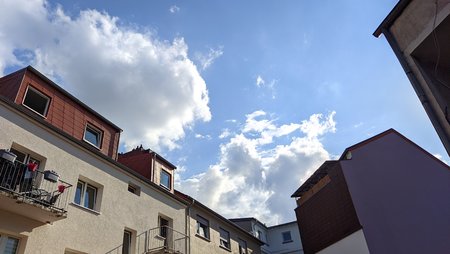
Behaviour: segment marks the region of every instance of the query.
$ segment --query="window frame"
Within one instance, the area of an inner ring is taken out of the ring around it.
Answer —
[[[166,217],[160,215],[158,219],[158,225],[160,229],[159,236],[165,239],[168,237],[168,231],[170,227],[170,223],[171,223],[170,219]],[[162,221],[166,221],[168,223],[165,225],[163,225]],[[166,227],[164,231],[163,228],[163,227]]]
[[[220,247],[224,248],[228,250],[231,250],[231,246],[230,235],[229,231],[226,230],[220,227],[219,228],[219,243]],[[222,233],[226,233],[227,234],[227,238],[224,238],[222,235]],[[227,244],[224,244],[225,243]]]
[[[246,241],[240,238],[238,238],[238,244],[239,254],[248,254],[248,250],[247,243]],[[243,243],[243,247],[242,245],[241,243]]]
[[[85,181],[78,179],[76,187],[75,195],[74,200],[73,202],[77,205],[90,210],[96,211],[97,204],[98,188],[92,185]],[[94,191],[93,200],[94,198],[92,208],[85,205],[86,200],[85,199],[86,191],[88,187],[92,188]],[[78,184],[81,183],[81,186],[80,199],[78,204],[76,200],[77,198]]]
[[[132,232],[128,230],[124,230],[123,236],[122,251],[123,254],[131,254],[132,252],[132,240],[133,234]],[[128,249],[125,249],[125,240],[126,240],[125,236],[128,235]]]
[[[89,123],[86,123],[83,135],[83,141],[93,146],[98,149],[101,149],[102,147],[103,138],[104,134],[103,130],[88,122]],[[90,141],[86,138],[86,134],[89,128],[90,132],[91,133],[95,133],[97,137],[98,146]]]
[[[30,85],[28,85],[22,100],[22,105],[30,110],[35,113],[45,118],[47,117],[51,101],[51,97],[47,95]],[[29,105],[25,104],[25,101],[30,90],[40,96],[47,100],[47,102],[45,107],[44,114],[42,114],[36,110],[34,109]]]
[[[196,235],[205,239],[211,240],[210,239],[210,231],[209,220],[208,220],[203,217],[199,215],[197,215],[196,224]],[[202,228],[204,233],[204,235],[203,236],[200,232],[200,228]],[[203,220],[204,223],[203,224],[201,220]]]
[[[291,242],[293,242],[292,238],[291,231],[285,231],[281,233],[282,235],[282,240],[283,240],[282,242],[283,244]],[[285,239],[285,234],[288,234],[289,235],[289,239]]]
[[[160,174],[160,186],[168,190],[171,190],[172,186],[172,176],[169,172],[162,168],[161,167]],[[168,176],[168,185],[170,186],[165,186],[161,180],[162,180],[162,175],[165,174]]]
[[[11,239],[16,240],[15,250],[14,254],[20,253],[18,252],[20,251],[21,239],[18,237],[9,235],[9,234],[0,233],[0,249],[1,253],[5,253],[4,252],[6,248],[8,239]]]

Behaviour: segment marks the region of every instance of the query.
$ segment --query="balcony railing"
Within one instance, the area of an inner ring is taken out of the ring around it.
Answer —
[[[66,212],[69,194],[68,190],[72,185],[60,179],[58,175],[52,171],[40,171],[36,169],[36,165],[32,164],[23,164],[17,161],[13,163],[0,157],[0,192],[13,198],[20,202],[28,203],[56,213],[65,214]]]
[[[188,245],[189,237],[183,233],[177,231],[170,227],[166,226],[162,226],[145,231],[136,237],[135,252],[132,253],[142,254],[157,254],[161,253],[180,254],[188,254]],[[124,249],[123,244],[106,253],[109,254],[124,254],[131,253]]]

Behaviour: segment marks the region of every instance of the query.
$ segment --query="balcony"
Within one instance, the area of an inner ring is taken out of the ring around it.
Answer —
[[[136,243],[135,252],[132,252],[133,249],[127,250],[121,245],[110,251],[105,254],[124,254],[128,253],[147,254],[188,254],[188,246],[189,237],[186,235],[167,226],[163,226],[161,227],[157,227],[146,231],[142,233],[136,237]]]
[[[58,175],[52,171],[39,171],[34,164],[30,164],[26,165],[19,162],[12,162],[0,157],[0,209],[32,219],[44,223],[50,223],[65,218],[69,194],[68,190],[72,185],[60,179]]]

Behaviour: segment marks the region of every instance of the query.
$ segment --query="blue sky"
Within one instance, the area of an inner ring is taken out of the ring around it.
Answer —
[[[30,64],[124,129],[121,146],[122,152],[140,144],[157,151],[178,166],[177,187],[228,217],[255,217],[270,224],[294,220],[294,202],[290,196],[305,178],[325,160],[339,156],[345,148],[390,128],[394,128],[430,152],[448,161],[446,153],[401,67],[385,39],[372,37],[372,33],[394,6],[396,1],[163,1],[34,1],[4,1],[0,13],[0,60],[0,72],[5,74]]]

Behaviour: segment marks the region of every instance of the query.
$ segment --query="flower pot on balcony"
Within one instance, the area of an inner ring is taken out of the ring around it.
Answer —
[[[52,182],[57,182],[59,179],[59,175],[55,172],[50,170],[46,170],[45,172],[44,170],[44,179],[45,179]]]
[[[15,160],[17,156],[13,153],[3,149],[1,149],[0,152],[0,158],[2,158],[13,163],[14,163]]]

